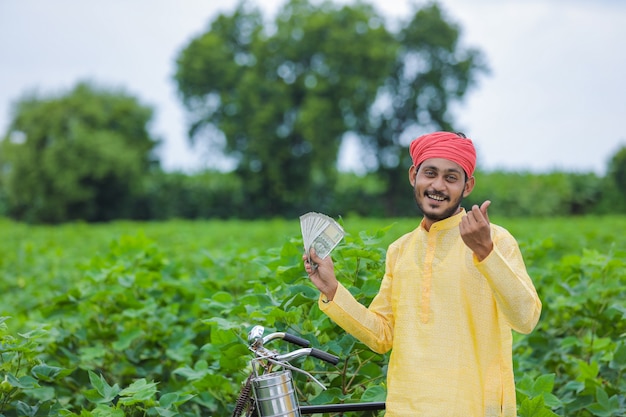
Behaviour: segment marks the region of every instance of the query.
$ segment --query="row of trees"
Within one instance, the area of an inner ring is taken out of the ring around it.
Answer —
[[[267,25],[258,10],[243,3],[230,15],[219,15],[205,32],[182,48],[176,60],[175,82],[190,120],[189,140],[207,142],[218,159],[227,158],[235,163],[233,172],[163,173],[155,152],[160,142],[148,130],[154,111],[126,92],[81,83],[67,93],[55,96],[26,95],[14,105],[11,124],[0,145],[0,213],[20,220],[52,223],[76,220],[103,221],[120,218],[157,219],[169,218],[293,216],[312,209],[338,213],[357,212],[364,215],[397,216],[414,214],[414,205],[406,184],[406,169],[411,163],[406,149],[409,139],[427,130],[455,130],[449,106],[461,100],[487,69],[481,52],[461,45],[459,26],[448,20],[436,2],[420,8],[393,32],[370,5],[363,3],[339,6],[327,2],[314,5],[305,0],[291,0],[281,9],[273,23]],[[616,153],[606,178],[588,175],[481,173],[481,188],[500,195],[510,215],[574,214],[615,209],[626,188],[625,153]],[[337,160],[342,141],[349,135],[359,140],[368,174],[363,177],[337,172]]]
[[[360,2],[350,5],[338,5],[328,2],[314,5],[307,0],[291,0],[279,11],[272,25],[266,25],[259,10],[242,6],[231,15],[218,17],[206,32],[191,41],[178,55],[175,80],[192,121],[190,138],[208,141],[236,163],[235,173],[245,185],[246,200],[261,212],[284,213],[314,195],[323,199],[336,184],[338,151],[346,134],[358,138],[366,167],[383,181],[388,212],[393,215],[404,180],[408,157],[406,151],[407,141],[419,132],[436,129],[453,130],[453,121],[449,109],[453,103],[461,100],[487,69],[482,52],[462,45],[460,27],[448,19],[436,3],[419,8],[395,30],[390,30],[372,5]]]
[[[349,173],[339,173],[336,186],[325,191],[325,199],[315,195],[286,211],[280,213],[261,210],[246,200],[245,186],[235,173],[212,171],[189,174],[151,169],[137,181],[135,177],[128,178],[129,184],[116,172],[110,171],[108,177],[114,187],[109,188],[102,182],[102,190],[91,186],[88,191],[100,196],[96,198],[86,197],[79,201],[67,199],[67,194],[38,194],[41,204],[16,204],[9,196],[20,194],[21,187],[31,187],[34,183],[16,181],[0,189],[0,216],[5,215],[24,221],[52,223],[77,220],[102,221],[117,219],[162,220],[176,218],[195,219],[218,218],[240,218],[249,219],[262,217],[283,216],[294,218],[306,211],[314,210],[342,216],[353,215],[379,217],[389,216],[384,183],[376,173],[360,176]],[[612,158],[610,175],[600,177],[593,173],[556,172],[540,173],[496,171],[492,172],[476,171],[478,185],[463,204],[467,207],[490,198],[494,203],[489,211],[495,215],[519,217],[525,216],[532,217],[622,213],[626,212],[626,178],[623,171],[626,166],[626,147]],[[394,211],[394,216],[415,216],[417,212],[410,189],[405,182]],[[45,177],[46,167],[33,167],[34,174],[46,182],[57,174]],[[88,182],[77,179],[81,170],[71,170],[69,182],[75,184]],[[41,189],[51,189],[56,181],[44,184]],[[112,194],[112,190],[120,191],[119,195]],[[128,187],[130,183],[134,184],[131,191]],[[32,192],[25,190],[24,196]]]

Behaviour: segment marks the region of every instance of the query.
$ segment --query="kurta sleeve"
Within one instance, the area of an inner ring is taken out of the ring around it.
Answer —
[[[391,290],[392,280],[390,263],[395,259],[392,247],[390,247],[387,254],[386,263],[386,272],[381,284],[380,289],[368,308],[357,301],[347,288],[340,283],[333,300],[327,302],[322,294],[319,300],[319,308],[348,333],[355,337],[377,353],[386,353],[391,349],[393,341],[393,312],[391,302]]]
[[[486,278],[493,291],[498,307],[513,330],[525,334],[530,333],[536,325],[539,319],[542,305],[532,281],[527,272],[522,255],[516,240],[504,229],[496,228],[493,235],[494,243],[494,250],[481,262],[474,258],[475,265]]]

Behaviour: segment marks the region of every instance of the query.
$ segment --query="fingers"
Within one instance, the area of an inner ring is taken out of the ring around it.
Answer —
[[[316,272],[315,264],[316,265],[308,255],[305,252],[302,257],[304,263],[305,271],[310,275]]]
[[[493,243],[491,239],[490,224],[489,222],[488,211],[491,201],[487,200],[480,205],[474,205],[461,220],[460,229],[461,237],[466,245],[472,250],[479,260],[485,259],[489,254],[493,248]]]
[[[323,259],[318,256],[314,248],[311,248],[308,255],[305,252],[302,257],[304,263],[306,272],[310,275],[316,272],[318,268],[320,263]]]
[[[470,224],[479,223],[485,218],[477,205],[473,205],[467,212],[465,217]]]
[[[490,199],[482,203],[480,207],[477,205],[473,205],[471,209],[467,211],[467,217],[468,219],[477,223],[490,223],[488,214],[487,210],[491,203]]]
[[[322,259],[316,253],[314,249],[311,249],[309,253],[310,254],[304,253],[302,257],[306,271],[310,280],[327,298],[329,301],[333,299],[338,287],[338,282],[334,273],[334,267],[332,259],[329,255]]]
[[[490,200],[486,200],[485,203],[484,201],[480,207],[480,210],[485,219],[489,222],[489,217],[487,212],[489,205],[490,207],[491,202]]]

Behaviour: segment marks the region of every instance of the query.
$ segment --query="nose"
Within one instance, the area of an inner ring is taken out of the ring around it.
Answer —
[[[445,187],[445,182],[442,176],[438,176],[432,180],[432,184],[431,182],[433,188],[438,191],[443,190]]]

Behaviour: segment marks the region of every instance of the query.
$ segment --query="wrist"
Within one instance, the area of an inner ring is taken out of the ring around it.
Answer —
[[[336,294],[338,286],[338,282],[334,282],[336,283],[331,284],[325,288],[321,291],[323,295],[326,300],[326,302],[329,302],[333,300]]]
[[[490,255],[493,250],[493,242],[492,244],[485,248],[484,248],[479,252],[474,252],[474,253],[478,260],[482,262],[482,261]]]

